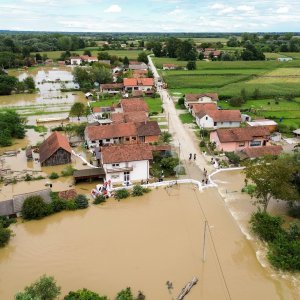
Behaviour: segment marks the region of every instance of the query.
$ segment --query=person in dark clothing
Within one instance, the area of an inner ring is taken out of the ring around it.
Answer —
[[[189,156],[189,160],[193,159],[192,158],[192,153],[190,153]]]
[[[194,162],[196,159],[196,152],[194,155]]]

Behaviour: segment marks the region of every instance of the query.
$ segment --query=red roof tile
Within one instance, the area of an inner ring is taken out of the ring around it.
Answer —
[[[272,155],[276,156],[280,154],[283,150],[282,146],[278,145],[278,146],[271,145],[273,146],[254,147],[247,148],[242,151],[250,158],[254,158],[267,155]]]
[[[68,140],[67,137],[59,132],[55,131],[39,146],[40,162],[42,163],[52,156],[55,152],[61,148],[70,153],[71,153],[71,148]]]
[[[215,122],[241,122],[241,114],[239,110],[210,110],[206,112],[206,115],[210,116],[213,120]]]
[[[153,159],[151,146],[147,144],[123,144],[121,145],[111,145],[107,147],[103,147],[101,148],[102,158],[103,164],[107,164],[125,162],[138,161],[145,160],[149,160]]]
[[[195,114],[201,113],[205,113],[210,110],[217,110],[217,106],[216,103],[195,103],[190,105],[192,110]]]
[[[123,81],[125,87],[140,86],[152,86],[154,85],[154,81],[153,78],[124,78]]]
[[[195,102],[199,100],[199,98],[204,97],[208,97],[212,99],[212,101],[218,101],[218,94],[216,93],[204,93],[202,94],[188,94],[185,96],[185,100],[188,102]]]
[[[124,112],[128,112],[143,111],[147,112],[149,111],[147,103],[142,99],[140,98],[132,98],[130,99],[122,99],[120,103],[121,107],[122,107]]]
[[[138,136],[159,136],[161,133],[161,131],[157,121],[147,121],[149,122],[145,122],[141,123],[135,125],[137,125],[137,130]]]
[[[88,126],[86,129],[86,133],[89,139],[92,140],[98,140],[114,138],[121,137],[126,137],[137,136],[137,132],[136,127],[134,123],[124,123],[120,124],[113,124],[101,126]]]
[[[216,131],[219,138],[220,142],[224,143],[225,142],[237,142],[250,141],[257,137],[261,137],[265,138],[269,136],[270,135],[270,131],[265,127],[247,127],[243,128],[217,129]]]

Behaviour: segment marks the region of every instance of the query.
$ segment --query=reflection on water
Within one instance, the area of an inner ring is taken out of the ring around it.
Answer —
[[[245,239],[227,209],[217,190],[213,189],[200,193],[190,186],[178,186],[170,189],[156,189],[142,197],[131,198],[118,202],[112,199],[103,205],[90,207],[85,211],[64,212],[48,217],[42,220],[16,224],[12,228],[16,234],[8,247],[0,250],[0,299],[11,299],[15,293],[45,273],[54,276],[63,288],[63,295],[69,291],[85,287],[111,297],[115,296],[116,292],[127,286],[131,286],[134,291],[141,290],[147,295],[147,299],[174,299],[186,283],[194,276],[198,277],[199,281],[187,298],[209,300],[228,299],[227,285],[231,299],[297,299],[294,291],[285,280],[272,278],[268,270],[261,267],[257,260],[251,243]],[[202,261],[202,253],[204,222],[204,214],[207,218],[211,234],[207,235],[205,264]],[[165,285],[166,280],[173,281],[174,289],[170,295]]]

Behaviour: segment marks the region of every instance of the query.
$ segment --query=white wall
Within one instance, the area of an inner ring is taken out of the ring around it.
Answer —
[[[124,172],[107,173],[107,169],[125,168],[132,167],[133,169],[130,173],[130,181],[132,182],[136,181],[147,180],[149,177],[149,161],[145,160],[141,161],[134,161],[126,163],[125,162],[119,163],[119,167],[113,167],[112,164],[103,164],[103,167],[106,173],[106,180],[110,179],[112,183],[123,183],[124,181]]]
[[[214,125],[214,121],[210,116],[206,115],[200,119],[197,117],[196,116],[196,121],[197,125],[201,128],[233,128],[240,127],[240,122],[217,122],[216,126]]]

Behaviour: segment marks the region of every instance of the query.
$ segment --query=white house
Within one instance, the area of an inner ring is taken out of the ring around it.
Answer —
[[[241,118],[241,114],[239,110],[209,110],[207,111],[196,114],[196,121],[197,125],[201,128],[215,128],[213,129],[222,128],[229,128],[240,127],[240,125],[242,120]]]
[[[292,61],[293,59],[294,58],[286,57],[281,57],[276,59],[278,60],[276,61],[283,62]]]
[[[175,70],[177,67],[177,65],[173,64],[163,64],[163,70]]]
[[[130,92],[135,90],[146,91],[151,91],[154,86],[154,82],[153,78],[124,78],[123,81],[125,91],[129,91]]]
[[[153,158],[151,145],[146,144],[128,144],[124,145],[111,145],[107,147],[101,147],[101,156],[100,160],[103,168],[106,174],[106,181],[111,180],[112,183],[122,183],[126,184],[131,182],[144,180],[145,181],[149,179],[149,168],[150,162]]]
[[[83,60],[79,57],[71,57],[70,59],[71,65],[81,65],[82,61]]]
[[[218,100],[218,94],[216,93],[207,93],[203,94],[186,94],[184,102],[186,108],[189,109],[190,104],[201,103],[208,103],[217,102]]]

